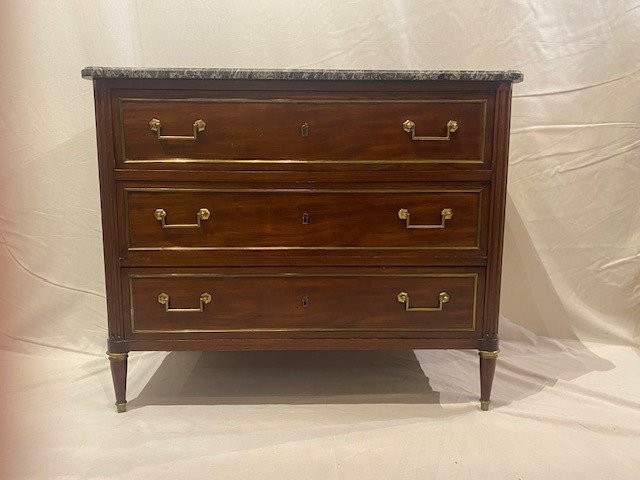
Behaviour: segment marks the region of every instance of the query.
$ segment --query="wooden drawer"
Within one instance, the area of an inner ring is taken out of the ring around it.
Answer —
[[[123,249],[131,251],[142,250],[203,250],[346,249],[472,250],[482,254],[486,245],[486,197],[484,184],[469,184],[465,187],[446,186],[411,190],[387,189],[202,189],[125,187],[121,193],[126,225]]]
[[[247,163],[253,167],[263,162],[287,164],[316,162],[332,164],[394,163],[409,162],[460,168],[489,168],[488,147],[492,132],[486,98],[456,98],[454,94],[450,98],[375,100],[327,100],[224,98],[180,99],[143,99],[119,98],[119,160],[130,166],[140,167],[151,162],[154,168],[179,168],[196,162],[202,165]],[[408,120],[416,126],[412,129],[404,123]]]
[[[126,297],[129,304],[125,314],[130,315],[130,330],[131,334],[158,333],[240,333],[245,335],[263,332],[307,332],[312,336],[322,332],[396,332],[449,332],[461,338],[478,332],[481,322],[480,300],[483,294],[483,271],[466,269],[437,269],[407,273],[387,273],[381,269],[366,271],[338,271],[320,273],[307,270],[300,270],[256,273],[250,269],[220,272],[205,270],[178,273],[167,270],[136,269],[125,272]]]

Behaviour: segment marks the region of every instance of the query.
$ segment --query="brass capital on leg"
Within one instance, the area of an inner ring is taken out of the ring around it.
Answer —
[[[124,361],[128,358],[128,353],[127,353],[106,352],[107,355],[110,361]]]
[[[491,351],[486,351],[480,350],[478,355],[482,358],[490,359],[494,359],[498,358],[499,350]]]

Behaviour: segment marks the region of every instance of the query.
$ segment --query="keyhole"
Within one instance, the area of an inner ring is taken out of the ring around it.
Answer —
[[[301,134],[303,137],[307,137],[309,132],[309,126],[307,123],[303,123],[301,127]]]
[[[309,298],[307,296],[303,296],[305,297],[302,297],[302,306],[305,308],[307,308],[309,304]]]
[[[302,216],[302,224],[305,225],[309,224],[309,214],[307,213],[303,213]]]

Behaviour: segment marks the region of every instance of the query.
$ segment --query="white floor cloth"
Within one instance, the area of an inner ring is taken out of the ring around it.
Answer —
[[[492,411],[479,411],[478,355],[470,351],[322,352],[212,352],[132,353],[129,380],[129,412],[115,414],[111,379],[104,355],[88,356],[41,347],[41,355],[10,354],[8,366],[31,372],[3,393],[1,401],[13,411],[14,444],[3,460],[13,465],[2,478],[125,479],[339,479],[350,480],[429,479],[637,479],[640,462],[640,384],[628,380],[639,376],[640,357],[636,348],[536,337],[506,322],[503,326],[513,339],[503,343],[494,385]]]
[[[0,2],[0,386],[2,432],[0,479],[151,478],[378,479],[639,479],[640,467],[640,0],[234,0],[18,0]],[[105,350],[106,318],[92,86],[79,75],[85,65],[156,67],[439,69],[520,69],[526,80],[514,86],[502,300],[502,350],[494,386],[494,410],[478,411],[477,353],[450,351],[331,353],[132,353],[129,377],[130,413],[116,415]]]

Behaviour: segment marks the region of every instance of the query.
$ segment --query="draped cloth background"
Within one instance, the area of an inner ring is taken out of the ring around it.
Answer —
[[[382,478],[636,478],[640,462],[640,147],[640,2],[636,0],[482,0],[412,1],[318,0],[204,1],[116,0],[8,1],[0,5],[0,168],[0,354],[3,442],[4,478],[168,478]],[[494,386],[494,411],[478,412],[477,353],[465,351],[298,353],[137,353],[130,355],[129,413],[116,416],[105,348],[106,318],[92,85],[79,77],[85,65],[171,67],[430,69],[520,69],[526,80],[514,86],[514,94],[501,315],[502,352]]]

